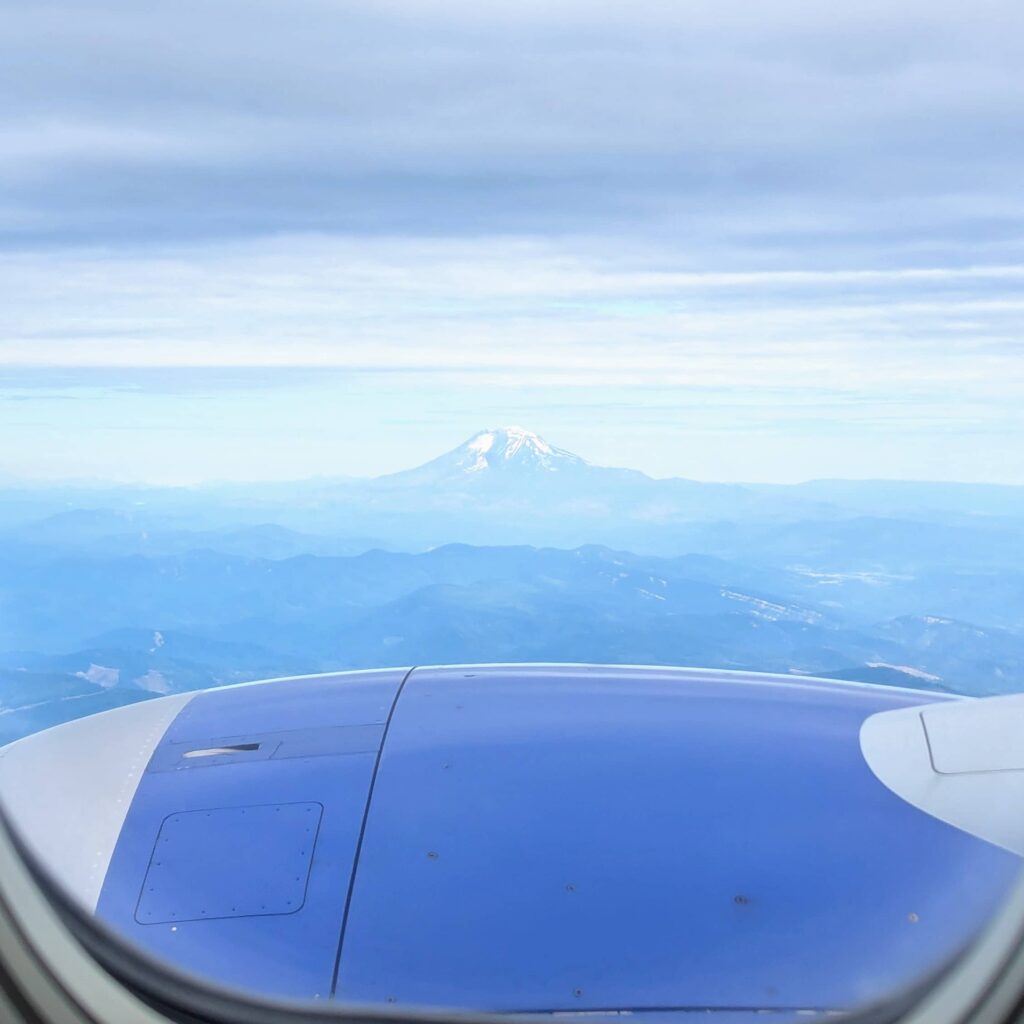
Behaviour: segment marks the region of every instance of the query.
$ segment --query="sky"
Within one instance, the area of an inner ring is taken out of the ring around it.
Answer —
[[[826,476],[1024,482],[1024,15],[1017,0],[822,3],[745,1],[457,0],[230,0],[160,4],[0,1],[0,425],[0,475],[37,480],[86,477],[163,482],[380,474],[424,462],[483,428],[516,422],[595,462],[699,479],[792,481]]]

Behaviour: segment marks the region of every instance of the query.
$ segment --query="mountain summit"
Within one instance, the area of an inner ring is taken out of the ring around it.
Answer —
[[[481,485],[500,486],[515,486],[519,480],[557,479],[561,477],[573,478],[596,471],[585,459],[552,445],[535,433],[515,425],[481,431],[456,448],[419,467],[378,479],[377,483],[390,487],[426,486],[471,487],[475,492]]]
[[[467,473],[477,473],[490,470],[505,471],[512,469],[535,469],[551,472],[556,472],[571,467],[576,468],[588,464],[582,458],[565,450],[554,447],[537,434],[517,426],[509,426],[480,432],[449,454],[442,457],[453,461],[456,466]]]

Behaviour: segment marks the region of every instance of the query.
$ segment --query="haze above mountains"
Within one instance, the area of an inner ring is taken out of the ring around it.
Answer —
[[[446,543],[521,543],[565,546],[601,542],[650,554],[684,554],[707,543],[707,525],[833,521],[863,515],[973,525],[982,516],[987,527],[1024,517],[1024,486],[878,481],[815,481],[794,485],[704,483],[680,478],[656,479],[635,470],[596,466],[520,427],[482,431],[455,449],[419,467],[371,479],[322,478],[284,483],[214,484],[185,488],[85,484],[10,486],[0,492],[0,527],[30,543],[39,538],[47,542],[88,535],[113,537],[195,530],[226,531],[271,526],[338,540],[405,550],[420,550]],[[316,540],[309,538],[295,543],[315,546]],[[271,544],[284,540],[280,528]]]
[[[417,468],[368,480],[323,479],[289,484],[156,488],[91,485],[7,486],[0,494],[0,739],[108,706],[161,693],[267,676],[353,667],[457,661],[527,660],[647,662],[790,671],[981,693],[1024,689],[1024,487],[885,482],[822,481],[785,486],[700,483],[596,466],[520,427],[484,430],[455,449]]]

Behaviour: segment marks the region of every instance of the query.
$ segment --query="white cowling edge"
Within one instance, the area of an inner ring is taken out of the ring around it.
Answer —
[[[953,701],[876,713],[864,721],[860,733],[860,747],[870,769],[887,788],[920,810],[977,837],[1024,857],[1024,693],[1007,696]]]
[[[190,693],[152,699],[49,728],[0,748],[0,801],[10,824],[47,871],[74,898],[90,912],[95,910],[116,842],[143,773],[154,750],[172,722],[194,695]]]

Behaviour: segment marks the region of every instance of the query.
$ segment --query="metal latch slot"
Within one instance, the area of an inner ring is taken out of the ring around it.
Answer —
[[[198,758],[228,755],[259,750],[261,745],[259,742],[251,742],[191,750],[184,753],[182,758]]]

